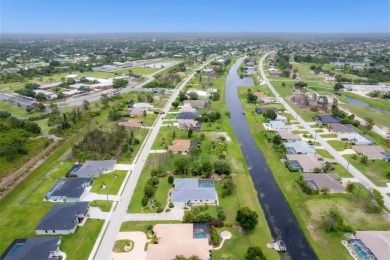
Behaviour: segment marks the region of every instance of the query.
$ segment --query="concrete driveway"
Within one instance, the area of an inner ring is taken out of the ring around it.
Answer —
[[[145,250],[144,252],[145,245],[148,241],[148,240],[145,233],[141,232],[119,232],[117,236],[116,240],[123,240],[128,239],[133,241],[134,245],[133,249],[129,252],[120,253],[116,253],[112,252],[110,259],[117,260],[145,260],[147,254]]]

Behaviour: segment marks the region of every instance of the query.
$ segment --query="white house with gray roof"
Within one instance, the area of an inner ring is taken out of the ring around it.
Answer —
[[[171,195],[171,200],[173,203],[177,203],[190,205],[195,204],[218,204],[218,199],[216,191],[214,185],[214,180],[210,179],[186,178],[175,178],[174,181],[174,189]]]
[[[84,178],[89,177],[91,178],[100,176],[100,174],[109,172],[113,171],[116,165],[116,160],[99,160],[97,161],[86,161],[75,174],[76,174],[77,177],[82,177]]]
[[[63,178],[58,180],[54,186],[45,194],[44,200],[54,202],[76,202],[81,201],[86,191],[86,188],[92,185],[92,178]]]
[[[15,250],[15,245],[3,258],[3,254],[0,259],[7,260],[33,260],[40,259],[38,260],[49,259],[47,260],[54,259],[60,259],[60,255],[61,256],[65,255],[59,249],[61,242],[61,237],[32,237],[20,243],[18,250]]]
[[[37,235],[56,234],[61,234],[65,235],[74,233],[79,223],[82,223],[84,219],[86,219],[89,207],[89,202],[77,202],[73,204],[57,204],[50,210],[36,227],[35,230]]]
[[[316,152],[313,145],[309,145],[308,143],[303,140],[297,140],[293,142],[285,142],[284,144],[286,148],[287,152],[287,154],[315,154]]]

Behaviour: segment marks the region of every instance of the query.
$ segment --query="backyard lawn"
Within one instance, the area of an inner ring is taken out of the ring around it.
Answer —
[[[84,226],[78,228],[75,234],[69,235],[65,235],[60,238],[62,242],[60,246],[60,251],[66,252],[67,258],[65,259],[73,260],[88,259],[94,245],[104,223],[104,220],[88,219],[84,225]]]
[[[116,170],[110,173],[102,174],[97,178],[94,179],[94,182],[92,186],[91,192],[94,192],[100,194],[106,194],[108,191],[108,194],[113,195],[117,195],[124,179],[128,171],[124,171]],[[102,188],[104,183],[106,186],[105,190]]]
[[[350,163],[354,166],[366,176],[375,184],[379,186],[386,186],[386,183],[390,183],[390,179],[387,178],[386,175],[390,170],[390,162],[382,160],[368,160],[366,164],[365,164],[361,162],[361,158],[357,156],[355,158],[351,155],[344,155],[343,157],[347,159],[348,161],[350,158]]]

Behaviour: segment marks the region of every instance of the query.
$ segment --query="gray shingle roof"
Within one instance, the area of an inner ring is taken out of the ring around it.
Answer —
[[[171,201],[174,202],[185,203],[191,200],[216,200],[216,194],[214,185],[212,180],[202,180],[195,178],[185,178],[181,179],[179,178],[174,180],[175,187],[172,193],[171,197]],[[199,183],[203,181],[210,181],[209,187],[204,186],[202,187]]]
[[[52,209],[48,212],[34,230],[70,230],[74,228],[77,224],[77,215],[85,213],[88,207],[89,203],[87,202],[77,202],[73,204],[58,204],[54,205]]]
[[[198,113],[188,112],[183,112],[178,115],[176,119],[180,120],[183,119],[194,119],[199,115]]]
[[[93,179],[89,178],[69,178],[67,179],[66,179],[64,184],[53,192],[50,196],[65,196],[69,198],[80,198],[83,193],[85,189],[83,186],[87,183],[91,183]],[[62,181],[64,180],[60,180],[58,181]]]
[[[100,160],[98,161],[86,161],[82,166],[77,173],[78,178],[79,177],[97,177],[104,171],[113,170],[116,164],[116,160]]]
[[[61,239],[60,237],[33,237],[26,240],[26,241],[17,253],[9,257],[6,257],[5,260],[44,260],[49,259],[50,254],[58,249]]]
[[[318,120],[321,121],[321,122],[326,124],[331,123],[339,123],[339,120],[336,118],[332,116],[328,115],[320,115],[319,117],[318,115]]]

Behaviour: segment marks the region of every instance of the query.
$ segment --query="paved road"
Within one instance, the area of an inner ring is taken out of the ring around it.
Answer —
[[[381,192],[381,193],[384,198],[385,206],[390,210],[390,197],[385,193],[390,193],[390,186],[386,187],[378,187],[374,184],[364,175],[356,168],[352,165],[331,146],[318,134],[315,140],[320,143],[344,168],[363,184],[366,188],[371,189],[376,189]],[[308,123],[303,120],[279,94],[274,88],[267,78],[264,72],[263,67],[263,61],[271,52],[263,56],[260,62],[259,66],[259,70],[263,79],[276,98],[278,98],[281,104],[283,104],[287,111],[291,113],[296,119],[311,135],[316,136],[317,133],[312,129]]]
[[[96,253],[93,250],[88,259],[105,260],[109,260],[115,240],[123,220],[126,215],[126,213],[141,173],[152,146],[163,123],[162,117],[166,115],[159,115],[154,124],[153,128],[149,133],[145,142],[134,165],[134,169],[125,185],[121,198],[116,207],[108,219],[109,223],[106,230],[101,231],[105,233],[103,237]],[[166,113],[170,110],[172,102],[177,98],[179,93],[195,74],[197,70],[195,70],[184,79],[174,91],[173,93],[162,110]],[[198,68],[201,69],[212,61],[209,61]],[[95,242],[99,244],[99,241]]]

